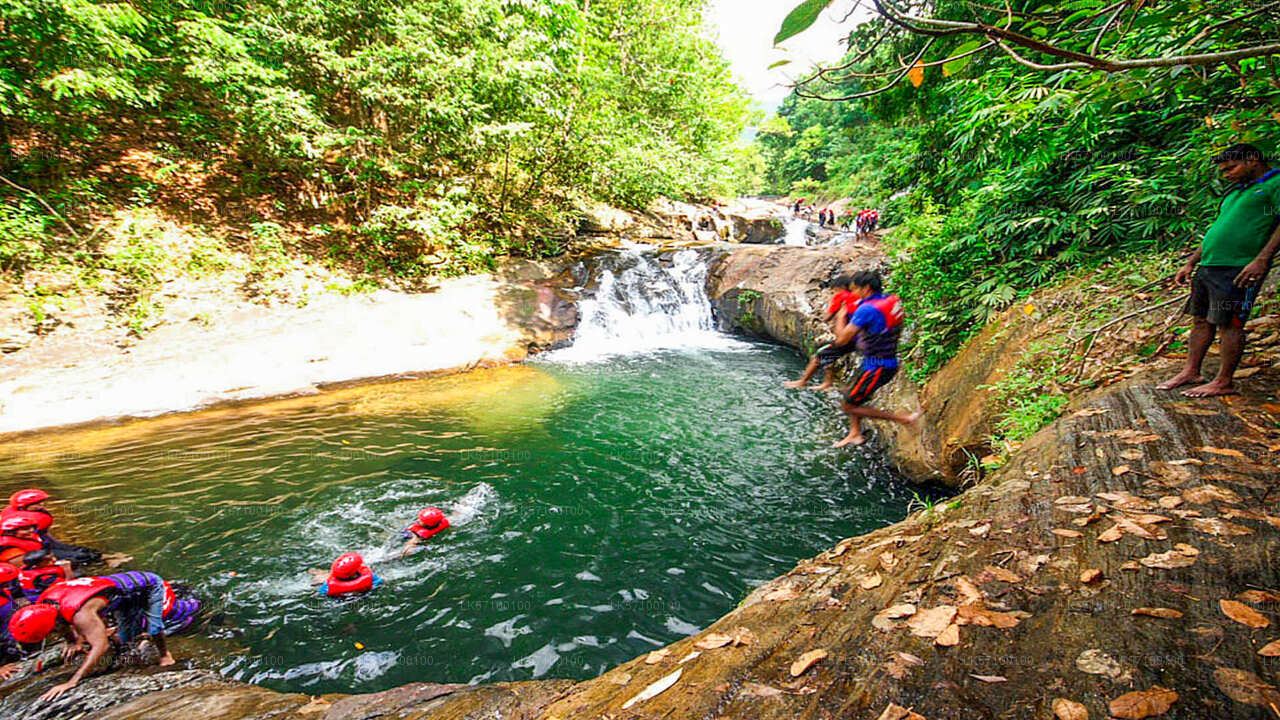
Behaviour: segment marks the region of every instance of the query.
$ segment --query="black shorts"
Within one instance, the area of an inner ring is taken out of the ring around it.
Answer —
[[[869,400],[876,390],[890,382],[896,375],[898,368],[894,367],[882,367],[880,368],[864,368],[851,387],[844,401],[852,405],[863,405]]]
[[[853,352],[856,348],[856,342],[850,342],[843,345],[839,345],[832,343],[823,346],[815,353],[818,360],[818,367],[823,368],[831,366],[841,358]]]
[[[1201,266],[1195,272],[1191,282],[1191,294],[1184,308],[1184,313],[1203,319],[1216,326],[1242,327],[1247,320],[1256,302],[1261,283],[1245,288],[1236,287],[1233,282],[1243,268],[1224,266]]]

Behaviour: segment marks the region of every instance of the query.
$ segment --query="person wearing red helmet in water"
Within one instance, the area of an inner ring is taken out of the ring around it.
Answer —
[[[62,652],[65,660],[84,650],[84,643],[88,643],[88,652],[80,666],[68,681],[56,685],[41,696],[40,700],[53,700],[75,687],[110,648],[112,634],[108,628],[108,621],[115,626],[115,637],[126,645],[143,633],[151,638],[160,654],[158,665],[171,666],[176,661],[166,647],[165,636],[190,625],[199,604],[193,600],[178,600],[169,585],[160,576],[149,572],[131,571],[101,577],[85,577],[56,583],[43,592],[34,603],[18,610],[9,620],[8,628],[13,640],[25,644],[39,643],[59,626],[65,630],[68,640]]]
[[[19,573],[19,585],[23,594],[30,601],[35,601],[41,593],[56,582],[76,578],[69,562],[56,560],[47,549],[39,549],[27,553],[21,558],[22,564]]]
[[[339,597],[367,592],[382,586],[383,580],[368,567],[359,553],[349,552],[339,556],[333,563],[328,577],[319,589],[320,594],[330,597]]]
[[[35,520],[27,516],[12,516],[0,521],[0,562],[9,563],[16,567],[21,564],[21,559],[26,553],[45,548],[45,542],[38,532],[38,526]]]
[[[0,563],[0,680],[8,680],[19,668],[19,663],[15,661],[22,656],[21,650],[11,638],[8,631],[8,621],[17,609],[16,602],[22,593],[18,588],[19,573],[13,566],[6,563]]]
[[[450,527],[450,521],[440,509],[435,507],[429,507],[420,511],[417,517],[417,521],[401,532],[401,536],[408,540],[400,553],[402,557],[406,555],[417,545],[422,541],[426,540]]]
[[[69,561],[73,564],[79,566],[95,563],[102,559],[102,553],[94,549],[62,542],[52,537],[49,533],[53,520],[51,513],[43,506],[43,502],[51,497],[48,493],[35,487],[16,491],[11,497],[9,505],[0,511],[0,524],[10,519],[17,518],[27,519],[35,523],[44,548],[49,550],[57,559]]]

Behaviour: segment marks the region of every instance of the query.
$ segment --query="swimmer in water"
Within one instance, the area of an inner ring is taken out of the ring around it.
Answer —
[[[417,521],[401,532],[401,536],[407,540],[399,556],[403,557],[410,553],[421,541],[426,540],[450,527],[450,521],[440,509],[435,507],[429,507],[424,509],[418,514]]]

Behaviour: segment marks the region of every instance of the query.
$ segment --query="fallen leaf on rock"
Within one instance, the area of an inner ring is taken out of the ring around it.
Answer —
[[[960,640],[959,627],[956,623],[952,623],[945,628],[935,639],[935,644],[939,646],[948,647],[952,647],[958,645]]]
[[[1120,476],[1125,474],[1131,471],[1130,466],[1121,464],[1123,465],[1118,465],[1111,468],[1111,472],[1113,476]]]
[[[1251,535],[1255,532],[1252,528],[1229,522],[1220,518],[1196,518],[1191,520],[1192,526],[1197,531],[1216,536],[1234,536]]]
[[[916,610],[916,606],[904,603],[891,606],[882,610],[875,615],[872,620],[872,626],[883,631],[887,631],[895,629],[897,625],[894,620],[912,615]]]
[[[1195,556],[1188,555],[1174,550],[1161,553],[1153,553],[1139,560],[1142,565],[1150,568],[1167,569],[1172,569],[1188,567],[1195,563]]]
[[[985,523],[969,529],[968,531],[971,535],[978,536],[985,536],[991,528],[990,523]]]
[[[998,566],[988,565],[984,567],[984,572],[991,575],[994,579],[1010,583],[1020,582],[1022,579],[1019,575],[1007,569]]]
[[[1056,720],[1090,720],[1087,709],[1083,704],[1064,698],[1055,698],[1052,704],[1052,709]]]
[[[1103,573],[1102,570],[1094,568],[1089,568],[1081,571],[1079,579],[1082,584],[1089,584],[1095,582],[1103,577]]]
[[[1183,613],[1175,609],[1160,607],[1140,607],[1132,610],[1131,614],[1137,616],[1147,616],[1168,619],[1177,619],[1183,617]]]
[[[1100,649],[1087,649],[1078,656],[1075,662],[1076,668],[1082,672],[1090,674],[1105,676],[1117,681],[1127,681],[1131,675],[1118,660]]]
[[[1237,450],[1229,448],[1224,448],[1205,446],[1200,446],[1191,449],[1204,453],[1236,458],[1246,459],[1246,456],[1241,452]]]
[[[749,682],[744,684],[742,692],[746,695],[763,698],[773,697],[784,694],[783,690],[756,682]]]
[[[1077,418],[1086,417],[1110,412],[1110,410],[1105,408],[1092,407],[1079,410],[1073,413],[1070,417]]]
[[[1267,644],[1257,651],[1257,654],[1262,656],[1273,657],[1280,656],[1280,640],[1276,640]]]
[[[622,707],[623,710],[628,709],[635,704],[652,698],[660,694],[674,685],[679,679],[684,669],[678,669],[673,672],[654,682],[647,687],[642,691],[627,701]]]
[[[633,677],[632,673],[620,672],[613,673],[609,673],[607,677],[612,684],[621,685],[626,685],[630,683]]]
[[[1124,533],[1121,527],[1117,524],[1099,534],[1097,540],[1100,542],[1113,542],[1122,538]]]
[[[653,651],[647,654],[645,661],[646,664],[656,664],[664,661],[669,656],[671,651],[666,648]]]
[[[1252,672],[1232,668],[1218,667],[1214,673],[1214,681],[1221,691],[1233,700],[1240,703],[1274,709],[1280,705],[1280,692],[1273,686],[1265,682]]]
[[[1175,508],[1182,504],[1183,500],[1180,496],[1172,495],[1160,497],[1158,503],[1160,507],[1167,509]]]
[[[919,611],[907,621],[907,626],[911,633],[920,637],[935,638],[952,623],[957,613],[957,608],[953,605],[943,605]]]
[[[1182,554],[1194,557],[1200,555],[1200,550],[1185,543],[1176,543],[1173,547],[1174,550]]]
[[[900,563],[899,559],[892,553],[887,551],[879,555],[879,566],[886,571],[890,571]]]
[[[302,714],[307,714],[323,712],[329,708],[332,703],[320,697],[312,697],[308,704],[297,709],[295,713]]]
[[[1163,714],[1168,711],[1179,698],[1178,693],[1172,690],[1157,685],[1147,690],[1129,692],[1111,701],[1109,707],[1111,715],[1122,720],[1138,720]]]
[[[741,626],[736,628],[732,636],[732,643],[736,646],[745,646],[754,644],[756,641],[756,635],[749,629]]]
[[[1017,626],[1020,621],[1018,616],[1011,613],[999,612],[990,610],[977,603],[962,606],[957,609],[958,624],[972,624],[987,627],[994,627],[1005,629]]]
[[[830,655],[826,649],[814,649],[803,654],[792,663],[789,670],[791,676],[798,677],[803,674],[811,667]]]
[[[1090,498],[1082,496],[1061,496],[1052,501],[1057,505],[1080,505],[1087,504],[1091,502]]]
[[[693,650],[686,655],[677,662],[677,664],[684,664],[695,659],[700,656],[702,652],[698,650]]]
[[[857,538],[848,538],[838,543],[830,552],[830,557],[834,558],[839,557],[846,553],[856,539]]]
[[[1119,456],[1125,459],[1135,461],[1140,460],[1146,456],[1141,450],[1134,449],[1120,451]]]
[[[1080,532],[1075,530],[1060,528],[1053,528],[1050,532],[1060,537],[1072,539],[1081,537],[1084,535]]]
[[[1220,608],[1223,613],[1236,622],[1255,628],[1265,628],[1271,624],[1268,618],[1251,607],[1238,601],[1224,599],[1219,601]]]
[[[717,649],[733,642],[733,637],[729,635],[720,633],[710,633],[695,643],[695,647],[706,650]]]
[[[1007,678],[1003,676],[993,675],[983,675],[970,673],[970,677],[972,677],[983,682],[990,683],[1000,683],[1007,682]]]
[[[878,587],[882,584],[883,580],[882,576],[877,572],[865,577],[860,581],[859,585],[862,589],[869,590]]]
[[[1237,503],[1241,502],[1240,496],[1232,490],[1211,484],[1207,484],[1183,490],[1181,494],[1182,499],[1193,504],[1207,504],[1211,502],[1218,501],[1229,503]]]
[[[888,673],[893,677],[900,680],[904,678],[909,674],[912,667],[924,665],[924,661],[918,657],[909,653],[901,652],[895,652],[891,660],[885,666]]]
[[[891,703],[876,720],[926,720],[924,717],[906,708]]]
[[[1121,570],[1128,571],[1138,571],[1141,567],[1139,563],[1135,561],[1125,561],[1120,567]]]
[[[1246,602],[1257,603],[1271,603],[1280,602],[1280,595],[1274,592],[1262,590],[1246,590],[1236,595],[1236,599]]]

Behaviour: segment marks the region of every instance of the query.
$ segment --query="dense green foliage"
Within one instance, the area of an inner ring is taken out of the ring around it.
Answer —
[[[746,100],[731,82],[726,63],[701,29],[703,0],[357,0],[137,0],[131,3],[84,0],[11,0],[0,7],[0,164],[6,176],[50,196],[72,218],[90,201],[65,155],[92,148],[125,121],[179,133],[171,155],[210,161],[230,153],[246,192],[271,191],[285,203],[320,208],[355,228],[352,237],[383,268],[402,273],[465,271],[486,265],[495,254],[554,252],[571,229],[573,204],[588,198],[639,207],[660,194],[688,197],[733,191],[737,139],[746,120]],[[10,269],[42,259],[54,222],[30,196],[6,188],[7,202],[0,204],[0,266]]]
[[[1033,71],[996,52],[925,69],[920,88],[905,82],[884,94],[841,103],[791,96],[760,134],[774,191],[849,197],[857,205],[882,207],[884,224],[898,226],[889,238],[901,256],[893,277],[896,290],[908,297],[915,311],[914,349],[925,372],[937,366],[990,317],[1036,287],[1069,270],[1125,253],[1183,247],[1200,237],[1217,204],[1216,170],[1208,158],[1230,142],[1251,141],[1272,152],[1280,134],[1278,58],[1244,60],[1233,66],[1155,68],[1111,74],[1088,70]],[[1280,37],[1280,13],[1263,13],[1246,22],[1199,34],[1207,25],[1261,6],[1260,2],[1205,3],[1176,0],[1136,11],[1135,19],[1108,30],[1107,45],[1133,56],[1180,52],[1205,52]],[[1071,35],[1017,20],[1019,12],[1060,10],[1059,16],[1095,15],[1106,4],[1098,0],[1045,3],[1014,3],[1015,29],[1086,50],[1097,32]],[[872,72],[916,55],[926,40],[909,35],[887,43],[851,71]],[[847,78],[814,83],[807,91],[837,96],[876,88],[885,78]],[[973,45],[963,36],[936,42],[923,60],[940,60]],[[936,3],[934,17],[971,19],[967,3],[947,0]],[[881,19],[856,28],[855,45],[881,30]]]

